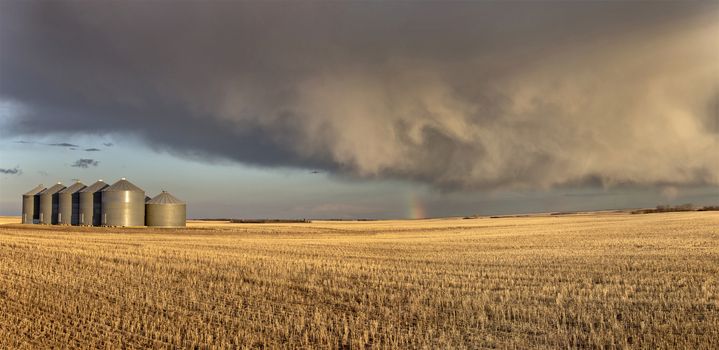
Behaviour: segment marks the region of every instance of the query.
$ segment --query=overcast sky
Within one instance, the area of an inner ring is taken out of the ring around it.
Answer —
[[[238,217],[383,218],[486,214],[641,207],[688,202],[710,204],[719,202],[719,2],[354,2],[63,2],[1,1],[0,14],[0,214],[19,214],[21,194],[39,183],[113,181],[125,176],[152,195],[164,189],[189,202],[190,217]]]

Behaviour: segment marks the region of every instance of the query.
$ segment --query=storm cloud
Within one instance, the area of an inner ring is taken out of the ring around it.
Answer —
[[[719,50],[715,49],[719,28],[719,4],[662,2],[452,3],[342,3],[128,2],[1,2],[0,13],[0,97],[20,107],[5,132],[13,135],[86,134],[116,134],[137,136],[156,150],[208,161],[228,159],[253,165],[303,167],[363,178],[398,178],[424,182],[440,188],[544,188],[588,184],[608,186],[616,184],[658,185],[719,184]]]

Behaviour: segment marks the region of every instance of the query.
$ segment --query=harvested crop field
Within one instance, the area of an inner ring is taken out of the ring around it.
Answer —
[[[535,348],[578,347],[719,348],[719,211],[634,215],[618,213],[526,217],[359,222],[320,222],[289,224],[244,224],[192,222],[183,230],[95,228],[19,225],[19,218],[4,219],[0,235],[0,348],[53,348],[70,347],[115,348],[236,347],[263,348]]]

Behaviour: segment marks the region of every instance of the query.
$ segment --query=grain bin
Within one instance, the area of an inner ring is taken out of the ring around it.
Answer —
[[[172,195],[165,191],[162,192],[145,203],[146,226],[159,227],[186,227],[186,204]]]
[[[40,224],[57,224],[58,222],[59,197],[58,192],[59,192],[66,188],[59,182],[57,184],[47,189],[40,194],[40,214],[39,220]]]
[[[39,220],[40,195],[46,188],[41,184],[34,188],[23,195],[22,214],[22,224],[37,224]]]
[[[145,192],[141,189],[128,181],[124,177],[112,185],[102,190],[101,207],[101,224],[104,226],[144,226],[145,222]]]
[[[64,189],[58,193],[59,205],[58,220],[58,224],[65,225],[79,225],[80,191],[87,187],[78,180],[76,183]]]
[[[101,223],[101,206],[102,190],[110,186],[101,180],[98,181],[80,191],[79,200],[80,198],[79,219],[79,225],[92,226],[90,225],[99,226]]]

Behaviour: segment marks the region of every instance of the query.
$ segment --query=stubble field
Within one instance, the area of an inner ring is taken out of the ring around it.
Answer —
[[[242,224],[191,222],[186,230],[168,230],[56,227],[14,224],[18,218],[7,218],[0,227],[0,348],[259,348],[513,348],[622,347],[719,349],[719,211],[633,215],[617,213],[529,217],[360,222],[314,222],[310,224]]]

